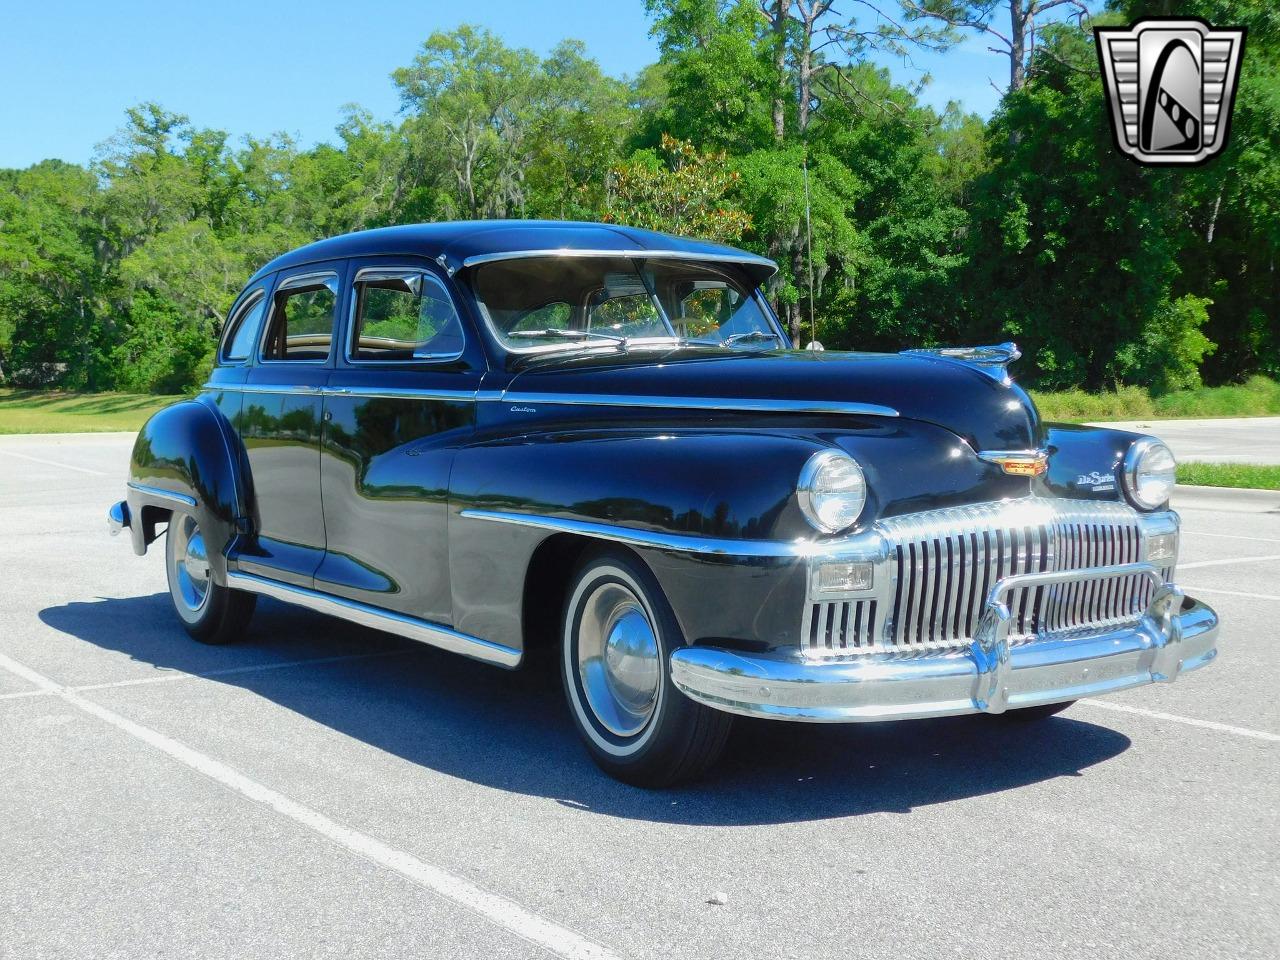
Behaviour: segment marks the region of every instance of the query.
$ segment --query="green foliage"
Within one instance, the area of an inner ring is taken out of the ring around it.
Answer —
[[[705,154],[698,151],[692,143],[679,141],[664,135],[661,144],[661,156],[652,151],[640,152],[614,170],[612,189],[608,198],[604,219],[633,226],[730,243],[738,242],[751,225],[750,217],[727,200],[726,196],[739,179],[739,174],[726,166],[724,153]]]
[[[160,396],[107,392],[86,394],[44,390],[19,390],[0,388],[0,434],[56,433],[122,431],[137,432],[149,417],[164,406],[184,398],[180,396]]]
[[[1188,462],[1177,466],[1177,480],[1178,484],[1251,489],[1280,490],[1280,466],[1249,464]]]
[[[1054,392],[1033,390],[1032,395],[1043,417],[1049,421],[1084,422],[1115,420],[1242,417],[1280,415],[1280,382],[1255,375],[1242,384],[1179,390],[1156,395],[1144,387],[1126,386],[1113,390],[1091,393],[1078,389]]]
[[[1014,371],[1064,414],[1153,416],[1185,407],[1255,412],[1269,404],[1274,380],[1256,380],[1209,395],[1200,384],[1239,383],[1255,373],[1280,375],[1280,9],[1267,0],[1118,0],[1095,22],[1126,22],[1142,15],[1196,14],[1216,24],[1246,24],[1249,37],[1229,148],[1203,168],[1166,170],[1139,168],[1114,150],[1091,35],[1072,20],[1081,3],[866,2],[843,11],[826,0],[645,0],[661,59],[630,80],[611,78],[577,41],[565,40],[544,58],[472,25],[431,35],[392,79],[404,109],[393,122],[348,105],[331,142],[304,149],[282,133],[237,142],[150,102],[137,105],[87,168],[54,161],[0,173],[0,382],[79,389],[186,390],[203,380],[225,314],[244,280],[272,256],[319,237],[388,224],[456,218],[541,217],[617,222],[739,244],[777,260],[779,272],[765,290],[800,343],[815,334],[829,348],[894,350],[915,345],[1018,340],[1026,357]],[[1002,27],[1017,9],[1036,29],[989,124],[953,105],[938,114],[866,59],[871,50],[907,52],[916,44],[944,48],[977,31],[1013,48]],[[412,318],[387,315],[369,333],[406,333]]]

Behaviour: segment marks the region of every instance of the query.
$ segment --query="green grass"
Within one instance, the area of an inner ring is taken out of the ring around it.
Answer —
[[[1280,466],[1248,464],[1188,462],[1177,465],[1177,483],[1184,484],[1220,487],[1280,490]]]
[[[121,393],[75,393],[51,391],[0,389],[0,434],[137,431],[151,414],[162,407],[182,398],[178,396],[157,396]]]
[[[1256,375],[1244,384],[1179,391],[1154,397],[1141,387],[1132,386],[1091,395],[1081,390],[1054,392],[1031,391],[1044,419],[1053,421],[1080,422],[1114,420],[1210,418],[1280,415],[1280,382]]]

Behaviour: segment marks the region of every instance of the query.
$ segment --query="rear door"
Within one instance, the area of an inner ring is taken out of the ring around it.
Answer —
[[[277,275],[256,357],[246,374],[239,426],[248,461],[254,508],[255,545],[238,555],[240,569],[310,588],[325,551],[325,531],[320,482],[320,455],[322,392],[332,372],[336,335],[346,273],[344,262],[327,262],[285,270]]]

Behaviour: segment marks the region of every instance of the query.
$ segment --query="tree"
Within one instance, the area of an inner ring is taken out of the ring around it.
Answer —
[[[1052,11],[1054,18],[1072,17],[1082,25],[1089,12],[1086,0],[900,0],[905,14],[909,21],[933,20],[955,30],[976,33],[993,46],[988,49],[1008,57],[1010,68],[1008,92],[1017,92],[1024,86],[1037,49],[1037,33],[1050,22],[1048,17]],[[1002,14],[1008,11],[1007,28]]]
[[[42,162],[24,171],[0,171],[0,375],[22,385],[42,385],[60,381],[79,387],[95,387],[102,340],[96,282],[100,274],[93,255],[100,236],[93,213],[97,188],[93,176],[82,168],[55,160]]]
[[[523,173],[527,167],[534,87],[538,81],[538,60],[530,50],[507,48],[498,37],[485,29],[465,25],[450,33],[434,33],[426,40],[411,66],[395,70],[391,76],[400,94],[403,109],[411,115],[406,130],[410,143],[410,163],[421,172],[418,184],[435,186],[440,217],[480,218],[522,215],[527,207]],[[444,177],[434,175],[442,166]]]
[[[638,153],[615,169],[605,216],[606,220],[632,226],[729,243],[738,242],[751,225],[750,217],[726,198],[739,179],[739,174],[726,166],[726,156],[722,153],[700,153],[691,143],[664,136],[660,152],[648,151]]]
[[[1131,380],[1161,366],[1150,353],[1160,342],[1147,334],[1155,322],[1195,322],[1198,311],[1172,307],[1170,292],[1178,277],[1177,244],[1179,214],[1176,189],[1178,172],[1141,168],[1120,158],[1112,146],[1098,72],[1084,67],[1095,60],[1091,37],[1064,25],[1045,30],[1044,49],[1036,54],[1034,76],[1018,91],[1009,93],[992,124],[988,141],[994,165],[976,184],[969,274],[970,336],[980,342],[1018,338],[1038,382],[1045,386],[1096,389]],[[1181,333],[1176,339],[1185,348],[1166,359],[1189,358],[1191,341]]]

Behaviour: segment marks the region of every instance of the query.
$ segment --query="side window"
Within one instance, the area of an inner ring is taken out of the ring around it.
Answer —
[[[391,362],[407,362],[452,359],[460,355],[464,346],[462,327],[449,293],[437,278],[420,270],[361,270],[356,279],[356,303],[349,359],[356,361]]]
[[[257,291],[244,301],[228,323],[222,356],[224,362],[241,362],[248,359],[257,340],[266,306],[266,298],[262,291]]]
[[[337,285],[336,276],[326,276],[289,278],[275,293],[269,332],[263,348],[263,359],[270,361],[323,361],[328,358],[334,327]]]

